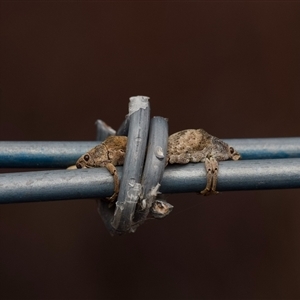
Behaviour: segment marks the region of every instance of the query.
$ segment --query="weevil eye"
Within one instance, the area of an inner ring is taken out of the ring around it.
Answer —
[[[162,203],[158,202],[157,203],[158,208],[162,209],[163,207]]]
[[[84,154],[84,160],[87,161],[88,161],[90,157],[88,157],[90,156],[86,154],[85,156]]]
[[[234,148],[232,147],[230,147],[230,153],[233,154],[234,152]]]
[[[76,165],[77,169],[81,169],[82,167],[83,166],[79,163],[77,164]]]

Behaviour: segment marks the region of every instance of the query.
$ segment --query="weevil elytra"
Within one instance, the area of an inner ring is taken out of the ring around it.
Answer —
[[[168,163],[171,164],[177,163],[178,164],[186,164],[190,162],[204,162],[207,174],[207,183],[205,189],[201,191],[202,195],[214,194],[218,193],[216,190],[218,170],[218,162],[231,159],[236,160],[240,159],[241,155],[226,143],[216,137],[212,136],[202,129],[188,129],[172,134],[168,140]]]

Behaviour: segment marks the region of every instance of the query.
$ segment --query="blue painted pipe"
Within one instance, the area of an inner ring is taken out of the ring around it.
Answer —
[[[25,142],[2,141],[0,144],[0,168],[65,168],[74,164],[80,156],[98,144],[100,143],[96,141],[88,142]],[[294,138],[271,138],[249,139],[224,139],[224,141],[235,148],[242,156],[242,160],[249,159],[293,158],[300,158],[300,140],[299,136]]]
[[[59,200],[92,198],[112,196],[113,190],[113,178],[105,168],[96,168],[94,169],[60,170],[0,174],[0,203],[16,203]],[[300,158],[294,158],[292,159],[274,159],[262,160],[228,161],[220,162],[217,190],[221,191],[276,189],[281,189],[300,188]],[[206,184],[206,173],[203,163],[190,163],[186,165],[172,165],[166,167],[161,184],[160,192],[164,193],[177,193],[198,192],[204,188]],[[123,167],[116,167],[121,178]]]

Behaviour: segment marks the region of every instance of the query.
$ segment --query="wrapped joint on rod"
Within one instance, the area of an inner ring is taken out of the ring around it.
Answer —
[[[141,183],[141,179],[146,151],[150,118],[149,97],[143,96],[130,97],[129,111],[128,118],[129,118],[128,137],[123,172],[123,176],[120,181],[120,189],[113,218],[111,222],[112,228],[117,231],[124,232],[131,228],[136,206],[142,189]]]
[[[27,202],[44,201],[106,197],[113,193],[113,178],[105,168],[96,168],[94,169],[62,170],[14,173],[0,174],[0,203],[18,203]],[[219,191],[277,189],[300,188],[300,159],[293,159],[260,160],[230,161],[224,161],[220,162],[217,188]],[[163,193],[177,193],[198,192],[204,188],[206,184],[206,175],[204,164],[200,163],[193,164],[192,163],[185,165],[174,165],[166,167],[161,184],[160,191]],[[116,167],[121,179],[123,167]]]
[[[92,148],[99,144],[97,141],[89,142],[23,142],[2,141],[0,144],[0,168],[9,168],[66,168],[71,165],[74,165],[78,158]],[[224,139],[224,141],[236,149],[241,155],[243,160],[248,159],[260,159],[283,158],[300,158],[300,137],[292,138],[271,138],[249,139]],[[124,128],[119,132],[125,134],[128,126],[128,119],[124,123]]]
[[[157,218],[164,217],[172,211],[173,206],[164,201],[159,200],[159,205],[155,202],[165,168],[167,157],[168,135],[168,124],[167,119],[160,117],[154,117],[151,121],[149,133],[148,149],[142,179],[142,195],[143,203],[140,203],[140,206],[135,215],[135,222],[140,224],[146,220],[151,209],[151,214]],[[152,208],[154,203],[155,203],[154,209]]]
[[[162,218],[168,215],[172,211],[173,206],[165,201],[156,199],[158,189],[164,172],[166,161],[168,134],[168,124],[166,119],[162,117],[152,117],[150,125],[147,152],[141,183],[142,190],[141,191],[140,202],[138,202],[136,207],[131,201],[131,210],[125,218],[129,221],[126,226],[122,226],[121,231],[116,229],[112,226],[113,224],[115,212],[108,202],[102,199],[97,200],[98,206],[98,211],[106,227],[112,235],[127,232],[134,232],[147,218],[149,214],[155,218]],[[117,203],[116,208],[121,204]]]

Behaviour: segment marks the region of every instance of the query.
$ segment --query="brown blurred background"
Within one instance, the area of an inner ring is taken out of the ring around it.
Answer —
[[[299,120],[300,98],[300,2],[188,2],[92,2],[1,2],[1,61],[0,140],[94,140],[96,136],[94,122],[98,117],[117,129],[127,113],[129,96],[150,95],[152,115],[168,117],[170,133],[189,128],[204,128],[210,133],[221,138],[278,137],[300,136]],[[273,190],[269,191],[225,192],[216,197],[206,198],[192,194],[170,195],[168,199],[176,208],[166,220],[149,221],[134,234],[111,238],[96,211],[96,203],[92,200],[63,201],[42,203],[6,205],[0,206],[0,299],[263,299],[283,299],[300,298],[300,190]]]

